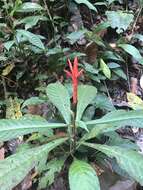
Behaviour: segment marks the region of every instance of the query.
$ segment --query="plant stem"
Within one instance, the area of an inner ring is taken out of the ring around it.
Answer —
[[[76,104],[74,104],[73,111],[74,109],[73,121],[72,130],[73,144],[72,149],[74,153],[76,149],[76,120],[75,122],[76,118],[75,120],[76,114]]]
[[[52,25],[54,33],[53,35],[54,37],[54,41],[57,46],[57,44],[55,38],[55,34],[56,32],[54,22],[52,17],[48,6],[46,2],[46,0],[43,0],[45,7],[46,10]]]
[[[135,28],[139,17],[141,13],[143,7],[142,4],[138,11],[138,13],[132,27],[132,31],[131,33],[133,36]]]
[[[5,78],[2,76],[1,76],[3,88],[4,90],[4,95],[6,101],[8,98],[8,96],[6,86]]]

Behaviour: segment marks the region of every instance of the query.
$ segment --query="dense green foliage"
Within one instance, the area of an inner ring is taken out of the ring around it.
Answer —
[[[124,84],[129,83],[129,68],[136,69],[135,66],[140,68],[143,64],[142,49],[143,36],[138,21],[142,12],[143,2],[139,0],[135,2],[116,0],[95,1],[91,0],[37,0],[33,1],[23,0],[1,0],[0,5],[0,83],[1,87],[0,102],[1,107],[0,132],[0,147],[5,146],[13,139],[22,139],[22,143],[16,150],[15,154],[11,155],[10,150],[7,154],[5,159],[0,161],[0,190],[10,190],[20,183],[30,172],[36,173],[35,178],[33,180],[39,190],[46,188],[54,183],[56,174],[64,170],[66,171],[67,189],[74,190],[100,190],[99,176],[96,166],[91,165],[91,157],[94,163],[102,165],[105,159],[111,166],[114,164],[113,170],[120,175],[133,179],[143,186],[143,160],[138,148],[134,142],[129,139],[122,138],[119,132],[120,129],[133,128],[143,128],[143,103],[136,95],[128,93],[127,98],[129,103],[127,108],[134,109],[118,110],[113,104],[106,82],[120,81]],[[67,67],[67,58],[73,59],[77,55],[79,59],[79,67],[84,70],[77,84],[74,83],[72,70],[69,63],[70,71],[69,75],[72,79],[72,84],[64,71]],[[77,102],[72,104],[71,100],[75,85],[78,85],[77,92]],[[134,11],[134,3],[137,11]],[[130,91],[130,88],[125,90]]]

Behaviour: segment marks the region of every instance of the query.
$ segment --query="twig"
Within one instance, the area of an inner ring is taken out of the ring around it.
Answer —
[[[141,6],[139,9],[138,13],[132,27],[132,31],[131,34],[133,35],[137,22],[140,15],[143,7]]]
[[[2,75],[1,77],[3,86],[5,99],[6,101],[8,98],[8,96],[6,86],[5,79]]]
[[[127,76],[127,80],[129,91],[131,91],[131,88],[129,78],[129,73],[127,61],[127,57],[125,63],[126,64],[126,68]]]

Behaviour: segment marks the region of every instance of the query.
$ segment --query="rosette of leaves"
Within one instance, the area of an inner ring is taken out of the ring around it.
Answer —
[[[121,127],[131,126],[132,127],[143,127],[143,110],[137,110],[130,111],[120,110],[114,110],[108,113],[104,116],[98,119],[95,117],[91,120],[83,120],[86,109],[93,101],[95,106],[95,99],[97,91],[94,86],[86,85],[78,85],[78,101],[76,106],[76,110],[72,110],[72,106],[70,100],[71,96],[65,86],[60,83],[52,83],[47,86],[46,90],[48,99],[57,109],[61,117],[55,117],[53,122],[48,121],[41,119],[24,119],[14,120],[4,119],[0,120],[0,141],[6,141],[19,136],[28,134],[37,133],[45,136],[46,141],[41,141],[42,145],[31,148],[28,148],[24,150],[19,150],[19,152],[0,161],[0,186],[2,190],[9,190],[15,186],[34,168],[39,171],[47,172],[42,174],[44,182],[41,184],[43,189],[43,183],[46,187],[54,181],[54,172],[60,172],[66,160],[69,161],[69,167],[68,171],[70,190],[100,190],[100,186],[98,176],[98,174],[95,169],[88,160],[90,156],[90,151],[93,155],[98,156],[97,152],[101,152],[106,157],[114,160],[124,172],[122,173],[128,173],[129,176],[134,179],[142,185],[143,185],[143,161],[142,156],[135,147],[133,142],[125,140],[121,137],[114,138],[115,130]],[[52,155],[48,159],[48,153],[55,148],[57,148]],[[103,143],[102,139],[103,135],[108,137],[108,140]],[[53,129],[58,129],[60,132],[55,133]],[[47,135],[51,129],[54,132]],[[50,174],[50,178],[46,178],[48,174]],[[47,165],[44,167],[40,167],[45,164]],[[55,164],[58,166],[56,171]]]

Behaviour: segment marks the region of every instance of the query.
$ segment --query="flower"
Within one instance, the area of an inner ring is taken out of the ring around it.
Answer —
[[[79,71],[78,70],[78,58],[76,57],[75,56],[73,66],[72,64],[70,60],[71,59],[68,59],[68,63],[70,70],[71,71],[65,70],[64,71],[66,72],[67,76],[68,77],[72,78],[73,95],[73,104],[76,104],[77,102],[77,93],[78,83],[78,79],[83,73],[83,69]]]

